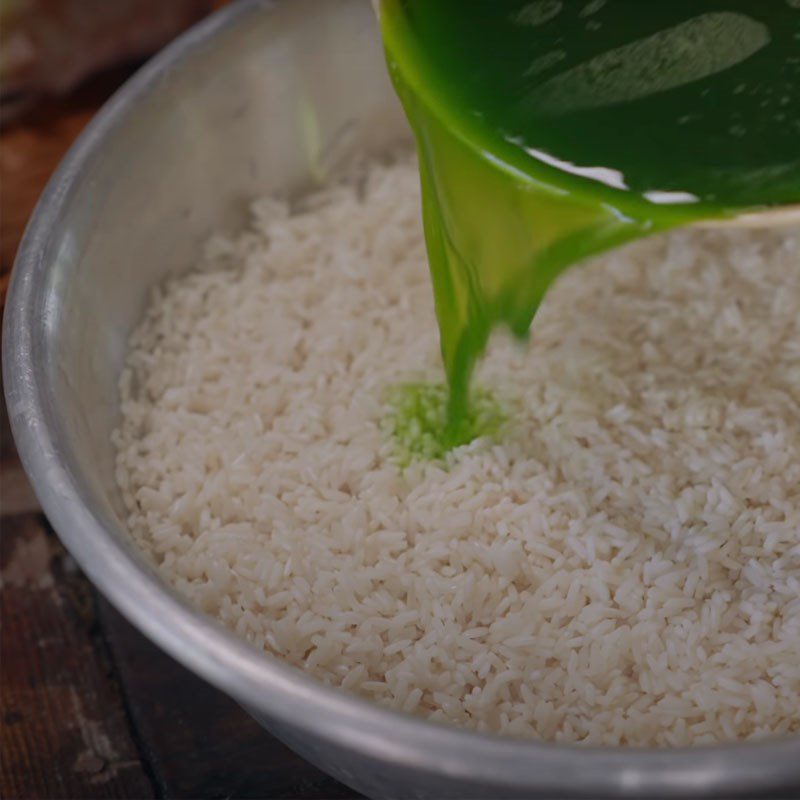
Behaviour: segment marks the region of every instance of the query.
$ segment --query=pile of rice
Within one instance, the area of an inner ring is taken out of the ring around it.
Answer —
[[[235,238],[215,238],[200,269],[159,287],[134,338],[121,385],[124,420],[116,434],[117,472],[133,535],[182,594],[258,646],[329,683],[392,707],[468,728],[568,742],[674,746],[800,732],[800,237],[795,234],[683,231],[637,244],[567,273],[547,296],[526,349],[497,335],[477,377],[504,406],[509,421],[498,439],[473,441],[441,462],[398,467],[385,427],[387,388],[407,380],[443,380],[419,215],[418,177],[413,165],[374,166],[363,185],[337,185],[292,210],[271,198],[255,203],[249,228]]]

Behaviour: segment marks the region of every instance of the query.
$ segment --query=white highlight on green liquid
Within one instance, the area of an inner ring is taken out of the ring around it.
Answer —
[[[599,12],[606,4],[607,0],[591,0],[587,4],[581,11],[579,15],[581,17],[587,17]]]
[[[515,14],[512,21],[517,25],[534,27],[542,25],[554,18],[560,13],[563,7],[561,0],[538,0],[525,6],[520,11]]]
[[[667,91],[722,72],[745,60],[769,44],[771,37],[766,25],[742,14],[730,12],[704,14],[651,36],[602,54],[547,81],[530,93],[524,101],[535,106],[540,113],[560,114],[620,104]]]
[[[544,54],[533,61],[524,73],[526,77],[536,76],[545,72],[553,67],[566,58],[566,52],[562,50],[555,50]]]

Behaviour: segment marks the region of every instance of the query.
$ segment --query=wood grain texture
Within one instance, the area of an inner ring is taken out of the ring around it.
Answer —
[[[155,795],[129,731],[120,688],[115,681],[97,623],[94,599],[86,582],[39,515],[3,517],[0,541],[0,567],[3,571],[0,598],[2,665],[2,733],[0,737],[0,759],[3,765],[0,793],[4,798],[55,800],[77,798],[150,798]]]
[[[64,800],[100,798],[142,800],[154,797],[193,800],[217,798],[311,800],[343,800],[359,796],[311,766],[267,733],[237,704],[176,663],[126,622],[107,602],[98,597],[39,513],[0,517],[1,633],[0,705],[2,709],[0,744],[0,796],[6,800]]]

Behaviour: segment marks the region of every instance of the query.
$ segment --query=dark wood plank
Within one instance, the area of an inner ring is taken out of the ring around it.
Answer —
[[[2,668],[0,675],[2,730],[0,737],[0,797],[57,800],[61,798],[149,798],[155,795],[131,735],[120,690],[113,677],[110,661],[97,625],[96,606],[89,586],[38,513],[1,518],[0,563],[2,582],[0,597]]]
[[[127,699],[129,711],[150,759],[164,796],[177,799],[248,798],[307,800],[332,800],[360,796],[306,763],[263,729],[233,701],[176,663],[131,626],[107,603],[101,602],[101,617]]]

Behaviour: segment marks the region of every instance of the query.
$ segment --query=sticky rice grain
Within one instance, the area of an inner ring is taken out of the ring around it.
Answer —
[[[479,439],[436,462],[399,467],[384,426],[389,388],[405,381],[443,381],[419,212],[418,175],[408,162],[371,168],[364,184],[335,186],[309,198],[299,211],[270,198],[254,204],[248,228],[232,238],[215,237],[198,269],[159,286],[134,337],[121,383],[123,423],[115,434],[117,473],[132,535],[179,592],[257,646],[333,685],[388,706],[464,727],[564,742],[675,746],[786,734],[800,730],[800,255],[797,234],[682,231],[648,240],[568,272],[552,289],[534,323],[529,347],[497,335],[477,377],[505,408],[508,424],[495,439]]]

